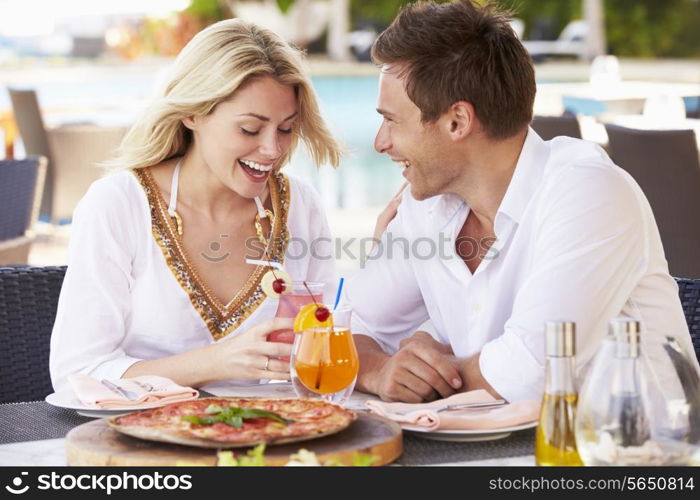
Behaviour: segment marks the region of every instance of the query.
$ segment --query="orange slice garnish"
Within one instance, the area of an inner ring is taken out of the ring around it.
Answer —
[[[316,315],[317,308],[318,309],[325,306],[314,303],[310,303],[303,306],[295,318],[293,327],[295,334],[311,328],[320,327],[333,327],[333,317],[330,313],[325,321],[319,321]]]

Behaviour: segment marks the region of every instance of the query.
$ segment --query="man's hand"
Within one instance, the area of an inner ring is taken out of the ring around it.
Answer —
[[[399,401],[411,403],[417,403],[447,397],[455,393],[463,385],[458,371],[449,360],[453,349],[438,342],[425,332],[419,331],[409,338],[402,341],[398,352],[384,361],[375,375],[374,392],[386,401]]]
[[[423,331],[416,331],[413,335],[402,340],[399,342],[400,350],[412,343],[417,343],[422,344],[427,348],[431,348],[446,355],[454,355],[453,351],[450,345],[440,343],[427,332]]]

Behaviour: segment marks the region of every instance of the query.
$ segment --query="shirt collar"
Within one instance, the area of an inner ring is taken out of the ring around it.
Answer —
[[[547,145],[532,128],[529,128],[514,172],[497,214],[502,213],[518,224],[528,203],[540,182],[549,153],[549,149]],[[430,203],[428,212],[437,227],[441,228],[450,221],[455,214],[465,203],[460,197],[450,194],[436,196]]]
[[[431,200],[428,210],[428,213],[438,229],[442,229],[452,218],[456,213],[465,203],[459,196],[450,194],[445,194],[436,196],[435,199]]]
[[[529,128],[512,177],[497,213],[497,217],[501,212],[515,222],[519,223],[526,207],[540,183],[549,154],[549,146],[537,134],[533,129]]]

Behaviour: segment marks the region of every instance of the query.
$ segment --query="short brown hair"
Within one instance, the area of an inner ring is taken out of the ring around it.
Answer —
[[[498,10],[491,2],[481,6],[472,0],[456,0],[451,3],[442,4],[420,1],[405,6],[391,24],[377,39],[372,48],[372,59],[378,65],[396,63],[404,65],[403,74],[406,78],[406,90],[409,97],[421,111],[422,122],[434,122],[455,102],[466,101],[471,103],[488,136],[495,139],[512,137],[531,122],[536,86],[532,60],[510,26],[510,12]]]

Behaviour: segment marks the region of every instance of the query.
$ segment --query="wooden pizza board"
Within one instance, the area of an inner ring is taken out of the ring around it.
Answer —
[[[217,450],[200,448],[143,440],[124,435],[110,428],[104,418],[83,424],[71,430],[66,437],[66,452],[68,465],[75,466],[95,465],[114,466],[158,466],[197,465],[214,466],[217,462]],[[346,429],[335,434],[316,439],[281,445],[268,445],[264,451],[267,465],[285,465],[291,455],[304,448],[315,453],[321,463],[334,459],[348,465],[352,464],[353,456],[357,452],[373,455],[376,459],[373,465],[385,465],[397,459],[403,451],[402,431],[398,424],[385,418],[364,412],[358,412],[358,419]],[[246,453],[247,448],[232,449],[236,455]]]

